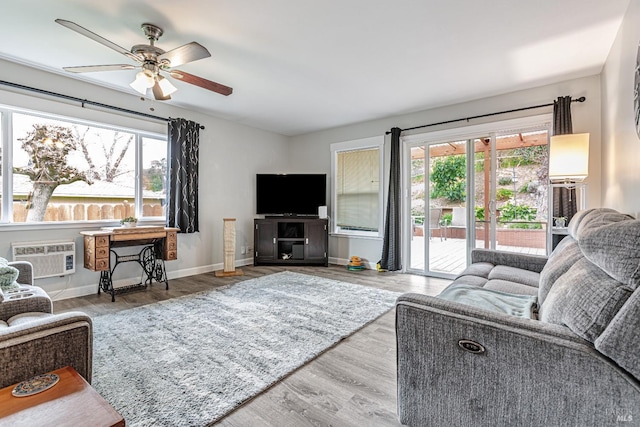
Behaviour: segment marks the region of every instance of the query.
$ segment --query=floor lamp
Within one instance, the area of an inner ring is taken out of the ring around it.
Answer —
[[[588,177],[589,154],[589,133],[567,134],[555,135],[550,138],[549,149],[549,177],[551,185],[549,205],[549,219],[552,232],[551,237],[551,249],[554,249],[557,245],[567,234],[566,225],[577,211],[586,208],[585,200],[586,194],[584,180]],[[580,190],[580,207],[578,207],[577,192],[578,186]],[[554,224],[554,218],[564,224],[560,226]]]
[[[235,226],[236,218],[223,218],[223,246],[224,266],[222,271],[216,271],[215,273],[216,277],[238,276],[243,275],[243,271],[240,269],[235,269]]]

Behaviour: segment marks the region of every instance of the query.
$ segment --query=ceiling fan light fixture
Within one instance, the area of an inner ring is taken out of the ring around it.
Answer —
[[[163,33],[161,28],[145,22],[141,27],[148,40],[148,44],[137,44],[130,49],[126,49],[99,35],[71,21],[56,18],[55,22],[73,31],[115,51],[138,63],[142,68],[130,86],[145,97],[150,87],[156,100],[165,100],[170,99],[169,94],[177,90],[170,82],[166,82],[159,74],[160,71],[166,72],[186,83],[227,96],[232,93],[233,89],[215,82],[171,68],[209,57],[210,53],[205,47],[194,41],[167,51],[154,45]],[[138,67],[128,64],[110,64],[108,65],[98,65],[63,67],[65,71],[76,73],[128,70],[132,70]]]
[[[155,83],[153,76],[148,74],[143,71],[136,73],[136,79],[129,85],[134,89],[141,94],[145,95],[148,89],[152,87]]]
[[[158,83],[162,92],[163,96],[168,96],[172,94],[177,91],[177,88],[167,79],[159,75],[157,77]]]

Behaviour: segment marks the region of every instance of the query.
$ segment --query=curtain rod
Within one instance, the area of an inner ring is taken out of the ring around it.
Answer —
[[[72,101],[79,102],[84,109],[86,104],[130,114],[167,122],[172,118],[166,118],[145,113],[127,109],[98,102],[79,98],[72,96],[36,88],[6,81],[0,79],[0,84],[15,88],[34,92],[55,97],[61,98]],[[205,126],[200,125],[200,129],[205,129]]]
[[[543,104],[531,106],[497,112],[480,115],[472,116],[464,118],[456,119],[445,121],[403,129],[401,129],[401,132],[445,124],[453,123],[461,121],[468,121],[474,119],[488,117],[497,115],[534,109],[545,107],[553,106],[555,103],[549,103],[547,104]],[[572,102],[583,102],[587,99],[584,96],[579,98],[572,100]],[[392,131],[386,131],[385,135],[389,135]]]

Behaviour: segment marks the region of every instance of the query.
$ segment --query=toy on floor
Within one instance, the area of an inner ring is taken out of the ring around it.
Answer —
[[[363,270],[366,268],[365,266],[362,262],[361,258],[357,256],[350,256],[350,261],[347,265],[347,269],[352,271],[356,271]]]

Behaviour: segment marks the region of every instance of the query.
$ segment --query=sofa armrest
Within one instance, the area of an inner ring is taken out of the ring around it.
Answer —
[[[503,265],[532,271],[540,273],[544,267],[548,258],[545,256],[525,254],[503,251],[478,248],[471,251],[471,263],[486,262],[495,265]]]
[[[31,322],[5,328],[0,331],[0,359],[2,363],[0,367],[0,387],[5,387],[43,373],[49,372],[67,366],[71,366],[90,383],[92,374],[93,335],[91,318],[82,312],[69,312],[54,315]]]
[[[53,313],[52,301],[46,292],[42,289],[35,286],[23,285],[19,291],[14,293],[11,291],[5,291],[4,300],[0,302],[0,320],[6,321],[10,318],[18,314],[29,312]],[[29,297],[25,297],[28,293]]]
[[[33,272],[33,266],[30,262],[26,261],[14,261],[9,263],[9,265],[19,270],[19,274],[16,280],[19,284],[30,285],[34,285]]]
[[[488,311],[424,295],[406,294],[398,298],[396,306],[397,359],[398,369],[398,411],[401,423],[411,426],[434,425],[599,425],[615,424],[617,414],[640,413],[640,383],[596,350],[591,343],[580,338],[565,327]],[[481,346],[485,350],[477,354],[464,349],[459,340],[468,340]]]

